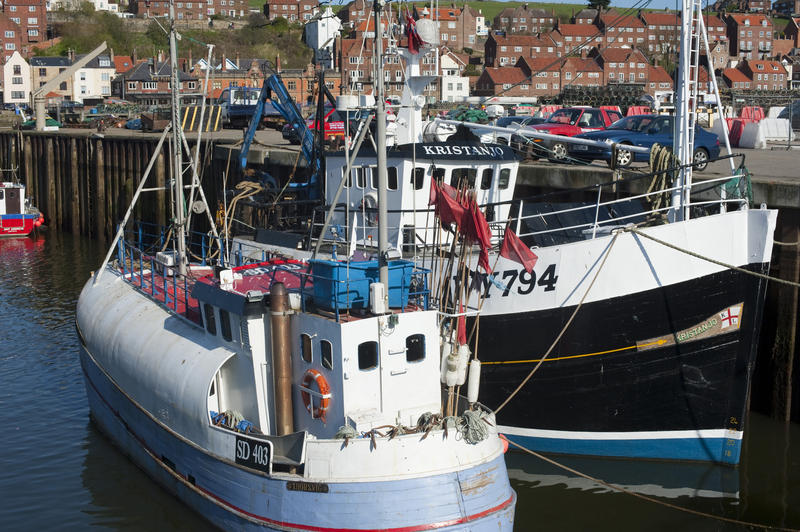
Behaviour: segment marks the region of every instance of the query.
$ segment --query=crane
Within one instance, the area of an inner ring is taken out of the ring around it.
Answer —
[[[45,112],[46,94],[50,91],[57,88],[61,83],[65,81],[77,71],[82,68],[107,48],[107,44],[104,40],[99,46],[64,70],[55,77],[31,93],[31,95],[36,122],[35,129],[39,131],[43,131],[46,124]]]

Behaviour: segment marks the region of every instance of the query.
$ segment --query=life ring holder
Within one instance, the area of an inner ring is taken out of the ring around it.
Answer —
[[[323,375],[318,371],[314,369],[308,369],[305,374],[301,385],[300,385],[302,401],[306,409],[313,419],[320,419],[326,423],[326,414],[329,407],[331,397],[329,384]],[[319,406],[314,406],[311,398],[312,394],[320,399]],[[312,390],[310,386],[315,381],[319,391]]]

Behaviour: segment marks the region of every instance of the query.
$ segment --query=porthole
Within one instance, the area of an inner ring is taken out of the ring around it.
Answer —
[[[304,333],[300,335],[301,339],[301,357],[305,362],[310,364],[313,360],[312,353],[312,339],[310,335]]]
[[[333,370],[332,351],[332,345],[330,341],[325,340],[321,340],[320,344],[321,358],[321,363],[323,367],[329,370]]]

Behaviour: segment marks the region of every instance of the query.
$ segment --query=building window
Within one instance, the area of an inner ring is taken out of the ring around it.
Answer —
[[[153,89],[157,89],[157,82],[143,82],[142,88],[146,90],[148,89],[153,90]]]
[[[127,86],[128,90],[136,90],[137,86],[137,82],[135,81],[129,81],[128,83],[127,81]]]
[[[21,75],[21,65],[13,65],[13,74],[16,75]]]
[[[12,80],[12,84],[17,85],[22,85],[23,83],[23,79],[20,75],[20,77],[13,77]]]
[[[15,36],[15,32],[13,31],[5,31],[5,37],[8,38],[12,38]]]
[[[28,21],[28,25],[37,25],[38,23],[38,19],[35,17],[29,17],[27,23]]]
[[[8,50],[15,50],[15,44],[13,43],[5,43],[5,49]]]
[[[32,5],[28,7],[29,12],[35,12],[36,10],[36,6]]]
[[[12,99],[25,99],[25,93],[22,91],[12,91],[11,94]]]
[[[35,37],[39,35],[38,29],[28,29],[28,33],[29,37]]]

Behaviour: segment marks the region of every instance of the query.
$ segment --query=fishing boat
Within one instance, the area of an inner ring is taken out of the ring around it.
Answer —
[[[19,183],[11,182],[0,182],[0,237],[12,237],[29,236],[43,224],[44,220],[43,214],[33,206],[25,191],[25,186]]]
[[[399,145],[387,149],[389,238],[396,253],[443,277],[452,273],[447,267],[454,254],[452,227],[437,220],[429,204],[432,182],[471,188],[492,228],[491,272],[477,266],[477,253],[472,253],[469,309],[481,309],[472,345],[484,361],[480,401],[496,408],[502,433],[531,449],[572,454],[739,463],[766,289],[777,211],[751,205],[748,170],[731,155],[731,175],[699,182],[693,181],[691,156],[674,158],[663,148],[652,153],[652,174],[597,184],[581,190],[522,198],[514,195],[519,163],[507,147],[451,138],[446,143],[424,142],[419,114],[422,89],[431,79],[419,75],[419,58],[399,48],[406,66],[406,84],[397,120]],[[319,185],[335,213],[323,222],[319,217],[298,241],[314,241],[315,252],[339,248],[375,254],[376,228],[375,152],[365,148],[353,155],[342,152],[326,154]],[[676,138],[676,155],[689,155],[696,113],[691,107],[698,84],[689,78],[699,70],[684,58]],[[267,253],[308,256],[265,234],[237,240],[237,255],[244,260]],[[532,272],[498,254],[507,227],[512,229],[538,257]],[[700,41],[702,17],[684,8],[695,29],[685,35],[684,50]]]
[[[431,308],[426,273],[410,261],[382,259],[375,262],[271,260],[232,268],[218,248],[218,264],[209,263],[208,241],[196,246],[186,237],[188,224],[184,196],[182,152],[172,155],[175,223],[168,237],[129,224],[130,207],[103,264],[85,284],[77,305],[76,324],[82,348],[81,362],[91,414],[95,423],[124,453],[164,487],[221,529],[318,530],[511,530],[516,499],[505,470],[503,441],[498,434],[493,413],[477,401],[479,383],[473,378],[465,398],[451,386],[442,389],[440,351],[455,319]],[[172,122],[162,136],[154,159],[170,133],[173,147],[186,145],[182,132],[176,128],[179,103],[174,95]],[[174,26],[170,32],[173,87],[178,87]],[[449,382],[466,383],[466,367],[445,370]],[[144,188],[147,172],[134,195],[134,203]]]

